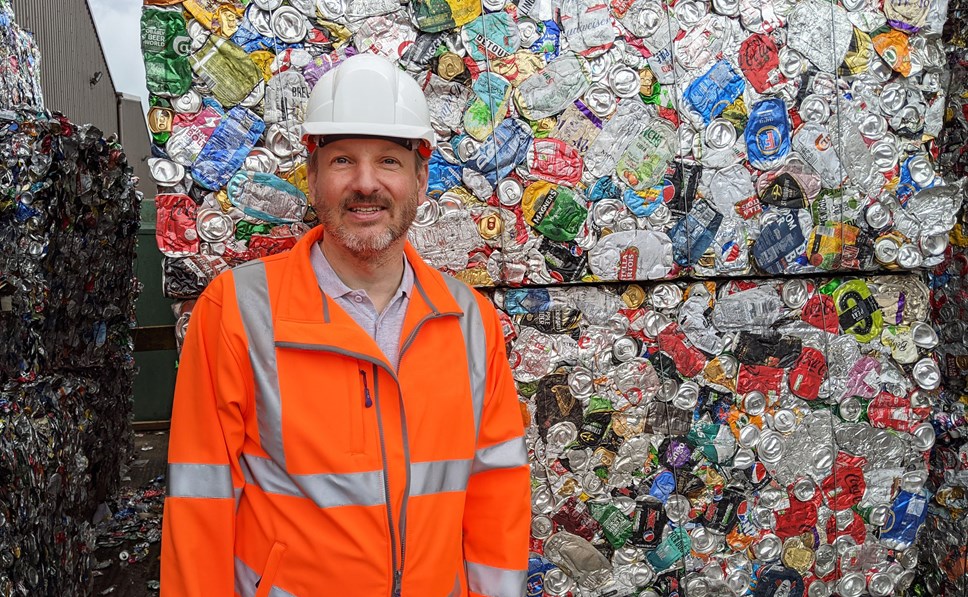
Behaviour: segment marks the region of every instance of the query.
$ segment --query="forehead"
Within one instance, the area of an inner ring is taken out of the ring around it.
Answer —
[[[349,138],[335,141],[325,144],[318,149],[328,154],[337,153],[342,153],[359,155],[380,154],[406,155],[412,153],[412,151],[396,143],[385,139],[371,138]]]

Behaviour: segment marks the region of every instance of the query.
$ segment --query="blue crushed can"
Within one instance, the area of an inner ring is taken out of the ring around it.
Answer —
[[[495,129],[493,133],[484,140],[475,156],[469,160],[468,166],[484,175],[492,186],[505,177],[526,159],[533,139],[531,129],[520,120],[508,118],[503,120]]]
[[[199,185],[213,191],[221,189],[241,167],[245,159],[257,143],[265,129],[265,125],[262,119],[248,109],[241,107],[234,107],[227,113],[206,143],[192,165],[192,176]]]
[[[531,52],[544,56],[546,62],[550,62],[559,55],[560,47],[560,29],[558,25],[555,21],[542,21],[538,23],[539,33],[538,39],[532,43],[529,49]]]
[[[544,312],[549,310],[553,307],[553,302],[548,288],[519,288],[517,289],[508,289],[505,294],[504,299],[504,307],[506,312],[510,315],[523,315],[523,314]]]
[[[755,579],[754,597],[803,597],[806,591],[804,580],[800,573],[793,569],[777,564],[772,564],[757,570],[758,574]]]
[[[615,184],[614,180],[609,176],[599,178],[595,181],[586,194],[587,199],[592,202],[596,202],[602,199],[609,198],[620,198],[623,194],[621,188]]]
[[[797,261],[805,250],[806,240],[798,219],[798,210],[789,210],[784,216],[774,219],[763,226],[760,235],[754,243],[752,251],[754,259],[759,267],[770,274],[779,274],[784,272],[789,265]]]
[[[461,184],[462,180],[462,168],[458,165],[448,162],[437,150],[432,154],[428,164],[429,174],[427,195],[432,198],[437,198],[448,190]]]
[[[703,118],[706,124],[723,112],[726,107],[736,100],[743,92],[745,88],[745,81],[742,75],[736,72],[727,60],[723,59],[714,64],[711,69],[693,81],[687,88],[685,92],[685,98],[689,103]]]
[[[18,224],[22,224],[31,218],[38,216],[42,214],[39,210],[24,203],[20,201],[16,201],[14,204],[15,208],[14,213],[14,219]]]
[[[716,210],[706,201],[698,201],[687,215],[675,225],[670,234],[673,244],[673,257],[676,263],[682,266],[695,265],[712,243],[723,221],[723,215]]]
[[[752,106],[744,133],[746,142],[749,161],[752,166],[760,170],[768,170],[779,166],[791,151],[791,137],[790,124],[784,100],[780,98],[770,98],[759,101]]]
[[[926,184],[922,185],[917,182],[912,174],[912,163],[923,158],[919,156],[912,156],[902,163],[899,170],[899,183],[896,191],[897,197],[902,206],[906,206],[910,198],[919,191],[925,188],[935,187],[937,176]]]
[[[880,540],[883,545],[896,550],[905,550],[914,543],[918,531],[925,521],[927,513],[927,505],[928,497],[925,489],[918,493],[913,493],[901,490],[891,507],[892,514],[887,525],[881,529]]]
[[[533,554],[529,557],[528,568],[528,574],[526,592],[526,597],[543,597],[545,593],[544,590],[544,579],[547,571],[558,568],[542,557]]]
[[[638,217],[647,217],[653,214],[663,203],[663,196],[654,186],[639,193],[631,189],[626,189],[622,195],[622,200],[631,212]]]
[[[676,482],[674,474],[670,471],[663,471],[656,476],[649,490],[649,495],[656,498],[665,503],[671,495],[676,490]]]
[[[220,116],[224,116],[226,112],[224,108],[215,98],[211,97],[202,97],[202,108],[210,108],[217,112]]]
[[[235,33],[229,38],[233,43],[241,47],[248,53],[260,50],[268,50],[274,53],[282,51],[278,49],[283,42],[260,34],[250,18],[250,12],[261,10],[254,3],[250,3],[243,17],[239,22],[239,26]]]

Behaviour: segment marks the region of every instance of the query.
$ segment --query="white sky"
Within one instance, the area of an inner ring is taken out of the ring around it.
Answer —
[[[88,0],[112,77],[117,91],[142,98],[142,104],[146,106],[148,93],[146,89],[144,67],[140,47],[140,19],[142,0]]]

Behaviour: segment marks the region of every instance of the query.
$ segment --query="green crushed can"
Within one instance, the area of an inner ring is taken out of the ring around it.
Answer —
[[[189,90],[192,80],[192,73],[189,60],[191,41],[183,14],[178,8],[166,7],[144,6],[141,19],[141,44],[146,73],[147,87],[152,94],[165,97],[181,96]]]
[[[255,63],[244,49],[230,41],[213,34],[198,51],[190,57],[190,62],[202,80],[210,87],[212,95],[224,107],[236,106],[248,97],[258,84],[264,80],[262,71]]]
[[[413,5],[414,14],[418,30],[425,32],[435,33],[462,26],[472,21],[481,15],[482,9],[481,3],[470,0],[414,0]]]
[[[691,552],[691,538],[683,527],[679,527],[667,533],[657,549],[647,553],[647,559],[657,572],[668,570],[680,565],[684,557]]]
[[[613,505],[604,503],[588,502],[587,506],[592,517],[599,522],[606,539],[613,548],[618,549],[624,546],[633,533],[633,525],[631,519]]]

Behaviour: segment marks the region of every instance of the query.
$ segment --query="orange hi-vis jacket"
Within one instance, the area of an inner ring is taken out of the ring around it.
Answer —
[[[506,356],[501,325],[493,306],[466,285],[429,267],[409,245],[405,248],[416,278],[402,329],[399,370],[392,369],[374,341],[335,301],[321,293],[310,262],[310,247],[323,236],[316,227],[289,252],[242,265],[217,277],[196,303],[181,356],[170,435],[168,495],[163,518],[161,589],[162,597],[373,597],[522,596],[525,590],[530,519],[529,472],[521,412]]]

